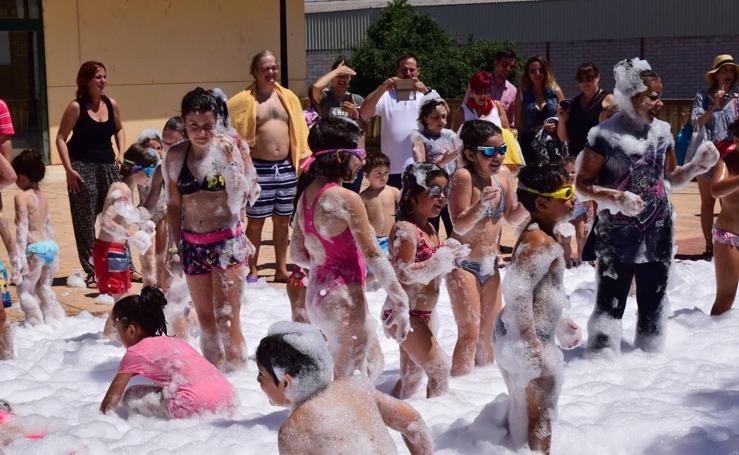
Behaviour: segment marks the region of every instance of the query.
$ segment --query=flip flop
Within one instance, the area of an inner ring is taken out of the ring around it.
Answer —
[[[98,288],[95,277],[94,275],[87,275],[87,276],[84,280],[85,284],[88,289],[96,289]]]

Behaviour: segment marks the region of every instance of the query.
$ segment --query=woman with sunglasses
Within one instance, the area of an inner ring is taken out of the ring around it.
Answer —
[[[667,297],[667,281],[673,254],[672,206],[669,200],[669,193],[709,169],[718,158],[718,153],[712,143],[700,147],[693,160],[677,168],[673,137],[669,124],[654,117],[661,106],[662,82],[646,61],[636,58],[621,61],[614,67],[615,83],[615,99],[621,112],[591,130],[576,180],[578,195],[598,203],[598,222],[593,231],[597,259],[597,290],[595,306],[588,323],[588,351],[592,354],[606,353],[610,355],[620,352],[622,326],[621,321],[633,279],[635,279],[638,317],[634,344],[646,352],[660,350],[664,344]]]
[[[408,298],[374,236],[363,201],[358,194],[341,186],[343,182],[353,181],[366,156],[363,146],[363,131],[355,124],[333,116],[320,121],[310,130],[308,142],[313,154],[300,166],[303,171],[298,179],[293,222],[293,234],[289,246],[290,257],[298,266],[309,270],[305,299],[305,306],[310,323],[319,328],[326,337],[333,358],[336,378],[352,376],[356,370],[373,379],[383,370],[383,357],[375,331],[375,324],[369,313],[364,291],[365,277],[365,262],[370,266],[377,282],[386,290],[388,297],[383,309],[391,313],[384,322],[387,330],[395,329],[395,339],[401,343],[409,332]]]
[[[398,211],[398,220],[390,231],[389,243],[393,266],[400,282],[408,295],[410,304],[410,321],[412,330],[400,345],[400,377],[393,391],[394,396],[401,399],[409,398],[417,389],[425,372],[428,378],[426,394],[428,398],[445,394],[448,388],[449,364],[448,356],[444,353],[435,337],[435,309],[442,277],[455,268],[457,263],[465,259],[469,253],[469,247],[450,237],[442,243],[430,220],[437,216],[446,205],[449,188],[449,178],[445,170],[431,163],[415,163],[407,166],[402,176],[402,190]],[[391,315],[392,309],[383,313],[383,319]]]
[[[532,164],[537,162],[537,155],[533,149],[532,143],[541,128],[546,128],[548,134],[556,134],[556,123],[545,123],[546,119],[556,116],[558,103],[564,99],[564,95],[553,75],[546,59],[535,55],[527,61],[520,81],[518,94],[514,107],[516,114],[515,124],[518,129],[518,138],[526,163]]]
[[[577,69],[575,76],[581,92],[568,103],[561,103],[557,108],[557,115],[559,119],[559,124],[557,128],[557,133],[561,142],[568,144],[569,154],[576,156],[584,149],[587,141],[587,135],[591,128],[599,124],[601,112],[614,104],[614,96],[599,87],[600,75],[598,67],[594,63],[588,62],[580,65]]]
[[[492,334],[494,320],[501,308],[500,279],[498,268],[499,238],[503,219],[515,226],[526,216],[526,210],[516,201],[513,177],[509,170],[502,165],[507,149],[499,127],[485,120],[471,120],[463,124],[460,135],[463,142],[463,155],[464,166],[459,168],[452,178],[449,208],[454,227],[453,238],[470,246],[471,252],[468,259],[462,261],[459,268],[447,274],[447,285],[458,330],[458,337],[453,356],[451,374],[457,376],[469,373],[475,364],[485,365],[493,362]]]

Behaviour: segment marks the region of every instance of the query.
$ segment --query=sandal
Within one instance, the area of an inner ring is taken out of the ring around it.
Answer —
[[[143,282],[143,278],[141,274],[137,271],[136,272],[135,270],[130,273],[130,278],[131,282],[141,283]]]
[[[98,288],[94,273],[90,275],[87,275],[85,279],[84,280],[85,284],[88,289],[96,289]]]

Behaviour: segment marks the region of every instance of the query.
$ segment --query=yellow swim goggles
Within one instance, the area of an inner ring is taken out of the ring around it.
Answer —
[[[541,192],[527,187],[519,182],[518,187],[520,189],[532,193],[545,197],[550,197],[563,200],[568,200],[575,196],[575,185],[573,184],[563,187],[554,192],[546,193],[548,192]]]

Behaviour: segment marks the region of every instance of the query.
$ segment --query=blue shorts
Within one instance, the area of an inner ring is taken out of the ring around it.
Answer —
[[[45,265],[49,265],[55,261],[58,253],[58,245],[52,240],[43,241],[37,242],[27,245],[26,252],[27,256],[35,255],[42,259]]]
[[[252,159],[253,164],[257,173],[258,181],[261,191],[260,196],[253,206],[247,206],[245,210],[247,217],[257,219],[270,217],[274,215],[290,217],[293,213],[293,200],[296,194],[297,182],[297,175],[290,158],[280,161],[271,161]]]
[[[388,243],[389,237],[387,236],[381,237],[379,236],[376,238],[380,248],[386,257],[389,257],[389,250]]]

